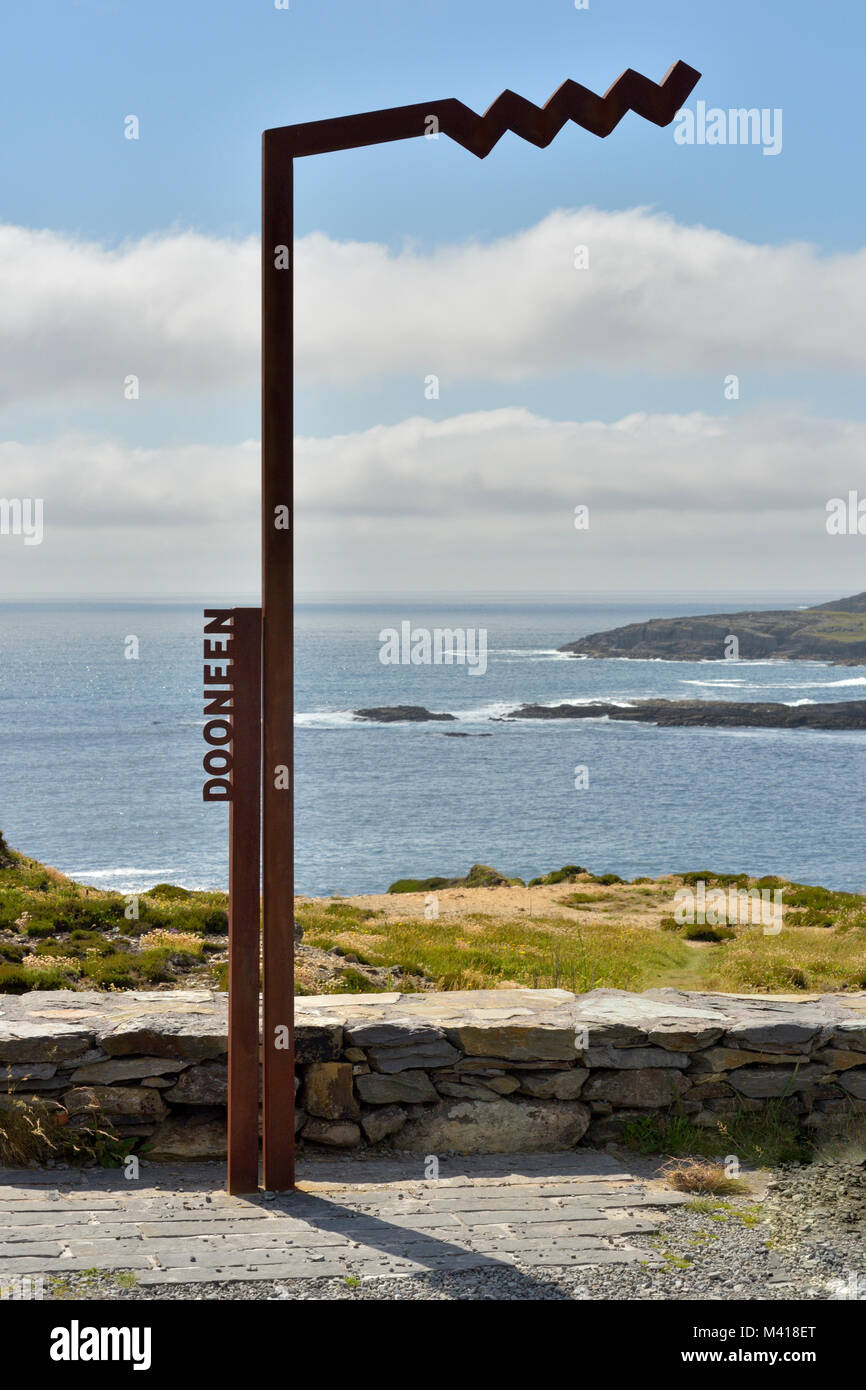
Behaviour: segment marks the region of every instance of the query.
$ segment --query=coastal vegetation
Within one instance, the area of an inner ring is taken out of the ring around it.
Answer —
[[[0,992],[18,993],[33,989],[123,989],[169,987],[196,975],[212,983],[209,959],[226,955],[227,897],[225,893],[193,892],[174,885],[158,884],[137,898],[87,887],[32,859],[11,851],[0,833]]]
[[[655,619],[588,635],[559,648],[576,656],[627,657],[634,659],[719,660],[730,654],[729,642],[735,636],[740,659],[775,659],[827,661],[836,664],[858,664],[866,658],[866,593],[862,593],[806,609],[697,615]]]
[[[430,892],[446,888],[459,887],[487,887],[506,886],[510,884],[524,885],[522,879],[508,879],[488,865],[474,864],[465,876],[456,878],[434,877],[419,880],[411,879],[400,879],[391,884],[388,893]]]
[[[791,992],[866,989],[866,898],[797,884],[782,887],[783,905],[790,890],[781,933],[766,935],[760,925],[677,924],[670,912],[675,892],[685,884],[683,876],[608,884],[603,881],[616,875],[583,875],[557,898],[534,901],[528,888],[525,904],[500,905],[495,889],[489,892],[490,910],[459,907],[459,900],[440,900],[440,916],[430,921],[421,910],[386,916],[383,909],[309,899],[298,906],[306,943],[349,952],[359,962],[393,969],[424,980],[429,989],[475,989],[519,985],[539,988],[556,987],[582,992],[601,986],[637,991],[662,986],[730,992]],[[767,880],[707,874],[707,884],[731,882],[752,887]]]
[[[615,873],[593,873],[572,863],[525,883],[490,866],[476,865],[464,876],[397,880],[387,894],[361,899],[298,899],[297,918],[304,935],[298,951],[298,993],[477,989],[515,986],[558,987],[580,992],[603,986],[637,991],[662,985],[727,992],[798,992],[866,989],[866,897],[767,877],[703,870],[627,882]],[[34,990],[226,988],[227,895],[160,883],[136,898],[88,887],[10,849],[0,834],[0,994]],[[751,924],[679,922],[673,908],[677,892],[702,882],[709,888],[781,891],[784,927],[776,935]],[[429,895],[436,895],[436,915],[430,915]]]

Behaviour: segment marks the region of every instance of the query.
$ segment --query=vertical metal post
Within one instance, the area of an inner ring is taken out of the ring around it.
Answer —
[[[259,1175],[258,1132],[259,1058],[260,861],[261,675],[261,610],[257,608],[233,608],[230,644],[232,699],[232,796],[229,813],[228,1154],[227,1192],[250,1193],[258,1190]]]
[[[293,639],[293,170],[291,158],[278,158],[271,131],[263,135],[262,273],[262,710],[263,1017],[262,1032],[263,1097],[263,1182],[266,1189],[283,1190],[294,1187],[294,1086]]]
[[[293,651],[293,159],[423,136],[433,114],[442,131],[478,157],[484,159],[507,129],[543,149],[569,120],[602,137],[610,134],[629,109],[662,127],[671,122],[700,76],[685,63],[676,62],[659,85],[628,68],[602,97],[571,81],[565,81],[542,109],[511,91],[503,92],[481,117],[455,98],[267,130],[263,136],[262,268],[262,648],[263,1084],[263,1179],[266,1187],[279,1190],[294,1186]]]

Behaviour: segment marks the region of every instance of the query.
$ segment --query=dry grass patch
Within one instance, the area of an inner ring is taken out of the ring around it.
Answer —
[[[766,936],[757,928],[736,928],[733,939],[703,958],[702,987],[708,990],[733,993],[754,991],[787,993],[799,991],[822,992],[866,988],[866,934],[784,926],[779,936]]]
[[[203,949],[203,943],[201,937],[193,933],[168,929],[157,929],[142,934],[139,939],[141,947],[146,950],[151,949],[168,949],[174,952],[182,952],[200,956]]]
[[[750,1189],[743,1179],[729,1177],[722,1163],[704,1159],[683,1158],[671,1160],[662,1166],[660,1172],[669,1187],[681,1192],[723,1196],[747,1193]]]
[[[363,921],[346,920],[353,907],[342,902],[330,911],[319,904],[298,909],[306,944],[329,950],[351,933],[355,953],[366,965],[397,965],[405,974],[426,979],[438,990],[492,988],[515,984],[536,988],[559,987],[585,993],[601,984],[637,991],[663,979],[671,970],[682,969],[688,958],[687,945],[650,927],[628,927],[606,920],[584,929],[580,923],[557,917],[472,913],[429,920],[416,917],[384,921],[374,918],[367,933]],[[353,909],[359,918],[363,910]]]

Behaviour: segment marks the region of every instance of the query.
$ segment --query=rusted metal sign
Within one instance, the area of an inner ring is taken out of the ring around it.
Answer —
[[[262,231],[262,934],[263,1183],[277,1191],[294,1186],[293,657],[293,162],[297,158],[441,133],[483,159],[508,130],[543,149],[569,121],[600,137],[608,136],[629,110],[659,126],[669,125],[701,76],[686,63],[676,62],[659,84],[628,68],[601,97],[576,82],[566,81],[542,108],[511,91],[504,91],[482,116],[453,98],[266,130],[263,135]],[[237,760],[231,777],[237,795]]]
[[[261,608],[234,608],[225,610],[206,610],[203,649],[205,773],[203,800],[229,802],[228,1145],[227,1190],[232,1193],[256,1192],[259,1180],[258,1102],[259,1090],[260,845],[261,731]]]

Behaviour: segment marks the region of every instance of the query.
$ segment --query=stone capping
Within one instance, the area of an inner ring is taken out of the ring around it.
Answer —
[[[296,1000],[298,1132],[304,1144],[337,1148],[379,1145],[425,1153],[553,1150],[614,1141],[626,1120],[674,1106],[700,1126],[716,1125],[722,1116],[780,1101],[806,1126],[831,1126],[841,1116],[866,1112],[866,993],[792,997],[700,994],[660,988],[639,994],[604,988],[579,996],[564,990],[503,989],[484,991],[304,996]],[[0,1114],[19,1103],[40,1108],[60,1123],[86,1129],[97,1113],[152,1160],[219,1158],[225,1154],[227,996],[210,990],[36,993],[0,996]]]

